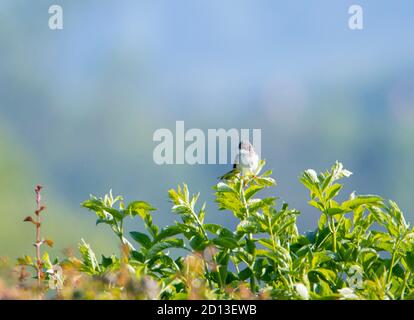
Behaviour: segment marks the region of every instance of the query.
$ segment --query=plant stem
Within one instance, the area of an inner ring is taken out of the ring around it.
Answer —
[[[254,294],[256,291],[256,282],[254,274],[254,270],[250,270],[252,271],[252,276],[250,278],[250,284],[251,290]]]
[[[199,219],[198,216],[194,210],[191,205],[188,204],[188,208],[190,209],[191,214],[199,227],[204,236],[206,240],[208,240],[208,236],[206,231],[205,230],[203,225]]]
[[[287,288],[291,288],[290,283],[292,281],[288,281],[280,271],[279,269],[278,272],[282,281]]]
[[[41,283],[42,270],[41,252],[40,247],[42,243],[41,240],[41,221],[40,214],[42,209],[41,206],[41,196],[40,192],[42,188],[41,186],[37,186],[35,190],[36,194],[36,210],[35,214],[36,218],[36,240],[35,244],[36,250],[36,260],[37,278],[38,286],[40,289]]]
[[[204,227],[193,208],[190,204],[187,204],[188,209],[190,209],[191,214],[196,222],[202,233],[206,241],[209,241],[208,235]],[[206,274],[210,274],[209,273],[208,265],[205,259],[203,257],[203,262]],[[210,276],[207,276],[207,279],[210,289],[213,289],[213,284],[211,281]],[[218,274],[220,285],[221,283],[221,277],[219,271]],[[217,264],[216,259],[213,255],[213,261]]]
[[[407,282],[410,277],[411,273],[412,272],[408,271],[405,276],[404,279],[404,281],[403,286],[401,291],[400,300],[404,300],[406,285],[407,287]]]
[[[333,252],[335,252],[336,254],[337,248],[337,236],[336,232],[337,232],[335,225],[335,222],[333,217],[329,218],[331,219],[331,225],[333,241]]]
[[[248,217],[250,216],[247,201],[245,197],[244,191],[244,179],[242,176],[240,183],[240,197],[246,213],[246,217]],[[256,292],[256,280],[254,274],[254,266],[255,262],[253,260],[253,263],[249,266],[252,272],[252,276],[250,278],[250,284],[251,290],[253,293]],[[248,239],[251,240],[253,240],[253,234],[251,233],[248,234]],[[247,187],[247,182],[246,185]]]
[[[396,254],[397,250],[397,248],[395,248],[394,248],[392,256],[391,263],[387,278],[387,285],[390,282],[392,275],[393,268],[395,263]],[[396,247],[397,247],[398,243],[397,242]]]
[[[38,217],[36,223],[36,241],[35,245],[36,249],[37,269],[37,277],[38,285],[40,288],[41,282],[41,264],[42,266],[41,260],[40,241],[40,217]]]

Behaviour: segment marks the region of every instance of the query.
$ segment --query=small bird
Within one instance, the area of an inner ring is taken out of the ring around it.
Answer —
[[[250,174],[255,174],[259,165],[260,160],[258,155],[249,141],[241,141],[239,145],[239,149],[233,164],[233,170],[227,173],[220,177],[221,180],[228,180],[240,173],[242,177]]]

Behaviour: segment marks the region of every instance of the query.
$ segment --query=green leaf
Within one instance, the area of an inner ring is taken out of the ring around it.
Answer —
[[[383,200],[381,197],[374,195],[360,195],[358,196],[357,196],[353,199],[351,199],[342,203],[341,207],[345,210],[351,211],[363,205],[371,205],[382,206],[383,204]]]
[[[257,212],[257,211],[266,207],[273,206],[275,205],[276,197],[267,197],[269,198],[259,199],[250,199],[249,204],[249,211],[250,213]]]
[[[193,250],[197,251],[201,251],[205,249],[208,243],[202,235],[196,234],[190,240],[190,245]]]
[[[326,262],[332,261],[335,259],[335,255],[333,252],[326,250],[325,251],[319,252],[315,252],[312,257],[311,264],[311,268],[314,269],[318,267],[322,264]]]
[[[134,201],[128,205],[127,210],[128,213],[133,216],[140,215],[141,219],[145,219],[146,215],[150,213],[152,211],[153,211],[157,210],[148,203],[143,201]]]
[[[34,266],[35,266],[35,263],[33,261],[32,257],[31,257],[27,255],[23,256],[25,257],[19,257],[17,260],[19,265]]]
[[[262,158],[259,162],[256,172],[254,173],[257,177],[259,174],[262,170],[265,165],[266,161],[263,159]],[[262,176],[266,176],[271,175],[272,171],[270,170],[268,170],[262,174]]]
[[[219,182],[216,186],[216,190],[219,192],[228,192],[237,193],[234,189],[227,184],[223,182]]]
[[[182,248],[184,247],[184,243],[182,239],[169,239],[162,242],[156,243],[156,244],[152,246],[150,250],[148,252],[148,258],[150,258],[150,259],[162,251],[171,248]]]
[[[318,268],[311,271],[315,272],[321,276],[323,280],[324,280],[332,284],[335,282],[337,275],[335,272],[329,269],[323,268]]]
[[[257,183],[262,186],[268,186],[266,187],[274,186],[276,185],[276,181],[273,178],[269,177],[256,177],[255,179],[256,183]]]
[[[305,178],[310,182],[313,184],[318,184],[319,182],[318,176],[315,170],[311,169],[308,169],[304,172],[303,177]]]
[[[132,260],[133,259],[139,262],[144,263],[145,261],[145,257],[143,253],[135,250],[131,251]]]
[[[256,240],[252,239],[246,238],[246,246],[245,246],[248,253],[253,255],[253,257],[256,251],[256,243],[255,245]]]
[[[341,208],[330,208],[326,210],[325,209],[325,213],[330,216],[333,216],[339,214],[343,214],[347,212]]]
[[[250,187],[245,190],[245,196],[246,200],[248,200],[254,196],[257,193],[263,189],[264,189],[264,186],[256,185],[251,185]]]
[[[199,220],[201,223],[205,223],[204,222],[206,211],[205,212],[206,204],[206,203],[204,202],[199,212],[198,218],[199,216]]]
[[[134,231],[135,232],[130,232],[131,237],[137,242],[143,246],[143,247],[148,249],[149,248],[152,246],[152,242],[149,236],[145,234],[140,232]]]
[[[413,272],[414,274],[414,252],[407,252],[405,256],[405,260],[412,274]]]
[[[177,225],[173,226],[168,226],[162,229],[157,236],[156,240],[157,242],[166,238],[168,238],[184,232],[186,230],[181,227],[182,226]]]
[[[250,268],[247,267],[238,274],[239,280],[244,281],[252,276],[253,274]]]
[[[259,244],[260,244],[267,248],[271,250],[275,249],[274,248],[273,242],[269,239],[260,239],[258,240]]]
[[[102,202],[104,201],[94,198],[92,198],[82,203],[83,207],[95,212],[98,217],[98,219],[97,224],[102,223],[111,223],[111,222],[114,218],[118,220],[122,220],[123,216],[123,214],[119,211],[113,208],[107,206]]]
[[[46,269],[51,269],[53,266],[50,259],[49,254],[46,252],[45,252],[42,257],[42,261]]]
[[[214,234],[218,235],[221,231],[223,228],[223,226],[216,224],[205,224],[204,226],[205,230],[212,233],[213,234]]]
[[[346,177],[350,177],[352,174],[353,173],[349,171],[344,168],[342,163],[337,161],[336,162],[334,166],[333,166],[331,170],[332,172],[332,182],[343,178]]]
[[[342,188],[342,185],[338,184],[335,184],[331,186],[326,190],[327,197],[328,199],[332,199],[336,197],[339,193]]]
[[[236,231],[240,234],[257,233],[259,229],[260,226],[257,220],[252,217],[251,217],[248,219],[242,220],[238,225],[236,229]]]
[[[328,221],[327,215],[326,214],[322,214],[319,219],[318,224],[318,229],[321,230],[327,225]]]
[[[310,191],[311,195],[312,198],[316,197],[315,196],[320,194],[320,192],[319,179],[317,174],[314,169],[309,169],[304,172],[300,178],[300,180],[305,187]]]
[[[322,203],[319,201],[313,200],[311,200],[307,203],[310,205],[323,212],[324,211],[324,207]]]
[[[238,247],[238,242],[234,238],[226,237],[219,237],[212,240],[213,243],[218,246],[227,249],[234,249]]]
[[[288,271],[292,262],[292,260],[288,250],[280,246],[276,246],[275,250],[271,252],[267,250],[263,250],[261,249],[256,250],[256,256],[259,256],[266,257],[272,260],[278,264],[278,266],[281,270]]]
[[[97,259],[95,254],[91,248],[89,244],[88,244],[82,239],[80,244],[79,245],[79,250],[83,258],[84,271],[85,271],[89,272],[93,274],[101,271],[100,268],[99,263]]]
[[[377,250],[381,251],[385,251],[392,252],[393,248],[393,239],[390,234],[376,231],[372,231],[372,238],[371,238],[373,242],[372,246]]]
[[[333,179],[333,174],[331,173],[327,175],[324,179],[322,185],[322,191],[325,191],[326,193],[326,190],[330,185]]]
[[[357,259],[359,261],[361,261],[362,266],[363,264],[364,269],[368,270],[371,266],[379,257],[379,255],[375,249],[371,248],[363,248],[359,253]]]
[[[105,257],[103,254],[102,257],[102,263],[101,263],[103,268],[105,268],[105,269],[109,267],[113,264],[113,257]]]
[[[104,207],[103,212],[104,214],[107,213],[111,214],[116,220],[121,221],[124,217],[122,213],[116,209],[108,207]]]

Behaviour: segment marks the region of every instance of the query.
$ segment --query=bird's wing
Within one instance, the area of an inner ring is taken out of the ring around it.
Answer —
[[[229,180],[236,176],[236,175],[240,173],[239,165],[240,161],[240,153],[238,153],[235,158],[234,161],[232,170],[228,172],[222,176],[217,179],[221,180]]]
[[[250,166],[252,171],[256,171],[259,165],[260,161],[259,156],[255,153],[252,158],[251,161]]]
[[[240,173],[240,170],[236,167],[237,168],[233,168],[233,169],[217,179],[221,180],[229,180],[233,178],[238,174]]]
[[[236,155],[235,159],[234,160],[234,164],[239,164],[240,163],[240,159],[241,155],[239,151]]]

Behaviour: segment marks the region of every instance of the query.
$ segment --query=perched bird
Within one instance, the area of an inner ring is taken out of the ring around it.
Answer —
[[[258,155],[249,141],[241,141],[239,145],[239,149],[233,164],[233,170],[227,173],[220,177],[221,180],[228,180],[240,173],[242,177],[250,174],[255,174],[257,169],[259,165],[260,160]]]

